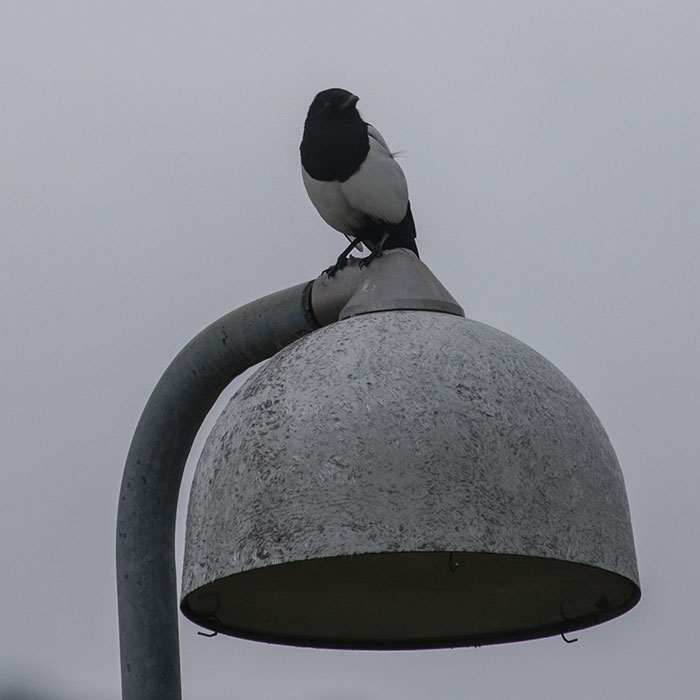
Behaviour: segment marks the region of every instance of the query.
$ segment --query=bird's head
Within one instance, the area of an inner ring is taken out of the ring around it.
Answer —
[[[318,93],[312,102],[307,116],[307,120],[357,121],[362,121],[356,107],[359,98],[355,95],[346,90],[338,88],[331,88]]]

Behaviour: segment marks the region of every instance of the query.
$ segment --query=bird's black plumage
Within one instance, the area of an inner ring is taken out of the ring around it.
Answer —
[[[356,98],[346,91],[338,89],[330,89],[318,94],[311,105],[305,122],[303,138],[300,147],[302,164],[307,173],[316,180],[344,182],[360,168],[369,151],[369,141],[367,124],[363,121],[354,105]]]
[[[303,138],[300,147],[303,179],[311,201],[328,224],[343,233],[356,244],[364,243],[373,251],[367,261],[380,256],[383,250],[400,247],[407,248],[418,254],[415,238],[415,227],[410,206],[405,176],[379,132],[363,120],[356,108],[358,97],[345,90],[333,88],[319,93],[310,106],[304,126]],[[347,254],[353,249],[351,245],[340,257],[336,266],[330,268],[331,274],[344,265]]]

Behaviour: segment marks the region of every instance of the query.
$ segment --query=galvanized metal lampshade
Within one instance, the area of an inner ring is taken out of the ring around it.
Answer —
[[[526,345],[491,327],[450,314],[427,311],[390,311],[353,317],[320,329],[285,348],[254,374],[235,395],[213,429],[197,467],[189,504],[181,608],[186,616],[209,629],[251,639],[315,647],[403,649],[476,645],[519,640],[561,633],[603,622],[627,611],[639,600],[640,591],[629,512],[622,474],[604,429],[581,394],[553,365]]]

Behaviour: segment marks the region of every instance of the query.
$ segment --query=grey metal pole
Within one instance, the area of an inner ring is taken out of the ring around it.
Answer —
[[[156,386],[141,416],[129,450],[122,481],[119,501],[116,552],[121,661],[122,695],[123,700],[181,700],[176,574],[174,547],[176,510],[182,474],[195,436],[208,412],[225,387],[244,370],[270,357],[285,346],[319,326],[311,311],[310,299],[312,283],[305,283],[273,294],[243,306],[213,323],[192,340],[174,359]]]

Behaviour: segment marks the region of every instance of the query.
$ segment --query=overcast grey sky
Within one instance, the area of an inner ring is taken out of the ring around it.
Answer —
[[[0,539],[3,570],[0,587],[0,697],[11,687],[27,688],[46,698],[118,698],[119,675],[114,558],[116,502],[124,459],[140,412],[163,369],[188,340],[216,317],[250,300],[315,276],[339,254],[345,239],[324,224],[306,197],[299,174],[298,145],[306,109],[317,90],[339,85],[360,95],[359,109],[404,156],[421,256],[473,318],[495,326],[534,347],[560,368],[586,396],[608,431],[626,477],[642,581],[643,601],[623,618],[581,633],[573,646],[557,638],[481,649],[401,653],[312,651],[200,636],[183,618],[181,636],[184,698],[257,700],[417,700],[425,698],[689,698],[697,694],[699,478],[700,359],[700,5],[696,2],[287,2],[133,2],[4,0],[0,6],[0,168],[2,361]],[[215,410],[195,445],[195,459],[216,414]]]

